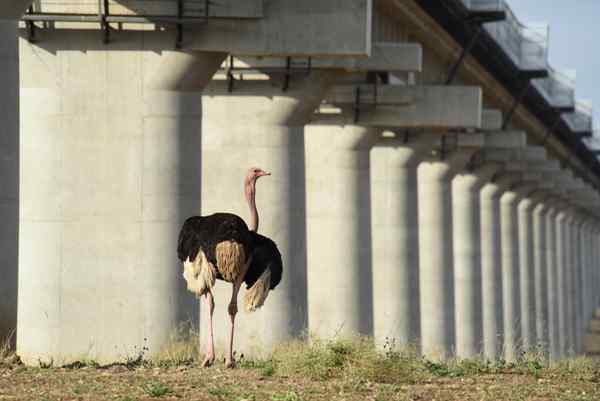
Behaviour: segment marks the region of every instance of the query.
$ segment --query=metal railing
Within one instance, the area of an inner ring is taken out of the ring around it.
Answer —
[[[567,114],[563,117],[573,132],[593,132],[593,112],[591,103],[583,101],[577,101],[575,105],[575,112]]]
[[[549,76],[544,79],[537,79],[533,80],[533,84],[553,107],[575,107],[575,76],[574,71],[567,71],[561,72],[549,67]]]
[[[183,14],[187,17],[204,17],[207,12],[208,3],[204,0],[135,0],[110,0],[106,1],[98,0],[44,0],[34,3],[33,9],[35,13],[57,15],[65,14],[86,15],[98,15],[103,12],[103,8],[107,8],[111,10],[111,14],[122,16],[134,15],[155,16],[171,16],[175,17],[179,14]]]
[[[510,56],[518,67],[523,70],[535,70],[547,68],[548,60],[548,26],[539,24],[535,25],[523,25],[517,18],[512,10],[504,0],[463,0],[463,3],[473,11],[502,11],[506,14],[506,19],[502,21],[485,24],[484,28]]]

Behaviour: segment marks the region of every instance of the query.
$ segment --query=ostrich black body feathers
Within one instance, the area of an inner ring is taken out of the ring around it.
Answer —
[[[217,266],[216,253],[216,246],[220,243],[226,241],[233,241],[243,245],[246,257],[252,255],[252,261],[245,276],[244,281],[249,289],[255,283],[266,269],[270,267],[271,273],[270,289],[274,289],[281,281],[282,273],[282,257],[275,243],[269,238],[249,230],[244,220],[235,214],[227,213],[217,213],[207,216],[194,216],[185,220],[179,235],[177,252],[179,260],[184,263],[188,258],[192,262],[202,249],[208,261]],[[221,275],[217,272],[217,279],[223,279]]]
[[[252,242],[253,242],[252,261],[246,274],[244,281],[249,289],[254,284],[268,267],[271,271],[271,279],[269,289],[273,289],[280,283],[282,276],[282,269],[283,265],[281,255],[275,243],[269,238],[255,232],[251,232]]]

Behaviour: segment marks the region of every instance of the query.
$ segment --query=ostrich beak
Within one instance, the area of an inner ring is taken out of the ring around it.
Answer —
[[[263,171],[258,174],[260,176],[269,176],[272,174],[269,172]]]

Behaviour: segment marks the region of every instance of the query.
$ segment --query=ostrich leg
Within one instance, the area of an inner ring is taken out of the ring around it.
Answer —
[[[214,349],[213,328],[213,321],[214,301],[212,293],[209,290],[204,296],[206,301],[208,314],[208,329],[207,350],[205,358],[202,364],[203,367],[207,367],[212,365],[214,361],[215,357]]]
[[[230,317],[231,324],[228,353],[226,360],[226,368],[232,368],[236,365],[233,356],[233,347],[234,329],[235,317],[237,313],[237,297],[242,283],[245,277],[245,275],[252,260],[251,256],[243,266],[242,271],[240,271],[233,285],[232,297],[228,307],[228,313]]]

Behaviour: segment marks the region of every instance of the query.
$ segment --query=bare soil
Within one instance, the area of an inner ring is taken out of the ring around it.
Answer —
[[[465,401],[499,400],[516,401],[600,400],[600,374],[581,374],[575,371],[539,371],[534,374],[509,371],[497,374],[476,374],[465,377],[437,377],[407,384],[387,384],[352,378],[311,379],[298,375],[285,376],[250,366],[227,370],[221,364],[208,368],[200,368],[196,364],[171,367],[135,367],[117,366],[102,368],[86,366],[74,369],[62,368],[30,368],[17,364],[0,367],[0,400],[37,401],[98,401],[102,400],[135,401],[163,400],[218,401],[247,401],[354,400],[390,401],[395,400],[444,401],[448,400]]]

